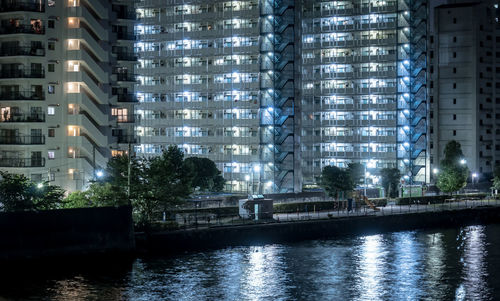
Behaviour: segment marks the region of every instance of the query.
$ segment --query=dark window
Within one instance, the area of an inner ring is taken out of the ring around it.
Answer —
[[[455,68],[453,68],[453,73],[456,73],[457,71],[457,69]]]
[[[492,36],[491,35],[487,35],[486,38],[489,42],[490,41],[492,40]]]
[[[48,72],[54,72],[55,70],[55,65],[53,64],[48,64]]]
[[[457,99],[455,97],[453,100],[453,104],[456,104],[457,103]]]
[[[492,99],[491,98],[487,98],[486,101],[488,103],[492,103]],[[500,83],[497,83],[498,86]]]
[[[434,56],[434,51],[430,51],[430,58],[432,59]]]
[[[487,82],[486,85],[486,87],[492,87],[492,83],[491,82]]]
[[[480,28],[479,28],[481,32],[484,28],[484,26],[482,25],[480,25]]]
[[[48,28],[54,28],[55,26],[55,21],[53,20],[48,20]]]
[[[55,137],[55,129],[48,129],[48,137]]]
[[[457,119],[457,115],[455,114],[453,114],[453,120],[456,120]]]
[[[483,78],[483,74],[484,73],[480,72],[479,77],[482,78]]]
[[[433,103],[434,101],[434,100],[433,96],[430,96],[430,103]]]
[[[457,57],[457,53],[455,52],[453,52],[453,58],[456,58]]]
[[[457,37],[455,35],[453,38],[453,42],[457,42]]]
[[[487,51],[486,54],[486,56],[492,56],[492,52],[491,51]]]
[[[453,89],[456,89],[457,86],[456,83],[453,83]]]
[[[479,60],[482,64],[483,61],[483,57],[480,57]]]
[[[430,113],[430,117],[432,120],[433,116],[433,111],[431,111]]]
[[[434,36],[431,35],[430,38],[430,43],[434,43]]]
[[[453,18],[453,24],[456,24],[457,23],[457,19],[455,18]]]
[[[432,81],[430,81],[430,88],[433,88],[434,84],[434,82]]]
[[[496,42],[500,42],[500,36],[497,36],[496,38]]]
[[[453,130],[453,136],[456,136],[456,132],[457,134],[456,130]]]
[[[430,67],[430,72],[431,74],[434,73],[434,68],[432,64]]]
[[[49,41],[48,44],[48,49],[51,50],[55,50],[55,42],[51,41]]]
[[[481,47],[485,46],[484,45],[483,41],[481,41],[479,42],[480,46]]]
[[[482,111],[483,108],[483,104],[480,104],[479,107]]]
[[[486,114],[486,118],[489,119],[493,118],[492,117],[492,115],[490,114]]]

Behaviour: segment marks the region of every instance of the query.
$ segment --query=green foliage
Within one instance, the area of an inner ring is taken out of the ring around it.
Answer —
[[[398,186],[401,176],[399,169],[395,168],[384,168],[380,170],[381,178],[381,183],[388,197],[397,197],[398,191]]]
[[[348,164],[348,166],[347,170],[351,177],[354,184],[357,185],[362,184],[364,180],[364,176],[365,168],[362,164],[353,162]]]
[[[43,183],[40,188],[33,182],[23,175],[11,174],[4,172],[0,172],[1,177],[0,184],[0,208],[4,211],[19,211],[42,210],[57,209],[62,207],[63,205],[64,190],[57,186],[49,186],[47,182]]]
[[[77,208],[94,207],[117,206],[126,205],[126,199],[119,196],[116,192],[113,186],[109,183],[92,183],[86,191],[76,191],[69,194],[65,201],[65,208]]]
[[[334,166],[327,166],[323,168],[321,177],[320,184],[329,196],[338,198],[339,191],[340,192],[350,191],[353,190],[355,186],[351,176],[348,170],[344,169]]]
[[[148,180],[149,187],[153,197],[157,199],[165,211],[175,205],[180,203],[192,193],[192,185],[193,173],[192,166],[184,160],[184,154],[177,146],[169,146],[167,150],[163,151],[161,156],[150,159],[149,164],[149,168],[147,171],[146,176]]]
[[[462,188],[466,186],[469,171],[466,165],[459,162],[462,160],[463,156],[460,143],[454,140],[451,141],[449,141],[445,147],[444,154],[444,159],[441,161],[440,172],[437,179],[437,187],[442,191],[447,193],[451,193],[457,191]]]
[[[493,181],[493,188],[497,190],[500,190],[500,166],[495,166],[494,173],[494,177],[492,181]]]
[[[192,188],[197,190],[197,188],[201,191],[205,191],[216,192],[221,191],[224,187],[225,181],[220,172],[217,168],[216,164],[211,160],[207,158],[191,157],[185,159],[185,163],[190,165],[193,172]]]

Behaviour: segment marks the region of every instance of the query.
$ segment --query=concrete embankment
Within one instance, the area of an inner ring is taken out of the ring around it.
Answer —
[[[455,210],[436,212],[427,212],[378,216],[365,216],[289,222],[281,222],[233,226],[225,226],[199,229],[183,230],[155,233],[149,235],[137,234],[136,239],[138,249],[144,252],[164,254],[194,250],[221,248],[229,246],[250,245],[257,245],[313,239],[330,238],[347,235],[364,235],[395,231],[436,228],[457,227],[474,224],[500,223],[500,207],[477,207],[472,209]]]
[[[0,213],[0,262],[7,262],[31,259],[42,259],[79,256],[121,254],[134,252],[135,246],[131,207],[124,207],[83,208],[77,209],[51,210],[35,212],[20,212]]]

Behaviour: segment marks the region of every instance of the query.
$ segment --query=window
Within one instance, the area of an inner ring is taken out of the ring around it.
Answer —
[[[453,114],[453,120],[456,120],[457,119],[457,115],[455,114]]]
[[[53,20],[48,20],[48,28],[54,28],[55,26],[55,21]]]
[[[456,136],[456,132],[457,134],[456,130],[453,130],[453,136]]]
[[[453,101],[454,106],[457,102],[457,99],[455,97],[453,100]]]
[[[453,18],[453,24],[456,24],[457,23],[457,19],[455,18]]]
[[[457,42],[457,37],[455,35],[453,38],[453,42]]]
[[[434,100],[433,96],[430,96],[430,103],[431,103],[435,102],[432,100]]]
[[[48,64],[48,72],[54,72],[55,70],[55,64]]]
[[[48,129],[48,137],[55,137],[55,129]]]
[[[434,36],[431,35],[430,38],[430,43],[434,43]]]
[[[55,86],[53,85],[49,85],[48,88],[48,93],[50,94],[54,94],[55,92]]]
[[[55,181],[55,173],[54,172],[50,172],[49,175],[49,181]]]
[[[55,159],[55,152],[53,151],[48,151],[48,158],[49,160],[54,159]]]
[[[456,58],[457,57],[457,53],[455,52],[453,52],[453,58]]]
[[[455,68],[453,68],[453,73],[456,73],[457,71],[457,69]]]
[[[434,56],[434,51],[430,51],[430,58],[432,59]]]
[[[55,50],[55,42],[53,41],[49,41],[48,44],[48,49],[51,50]]]
[[[50,105],[47,109],[47,114],[50,115],[55,115],[55,107],[51,106]]]
[[[453,83],[453,89],[456,89],[457,86],[456,83]]]
[[[54,0],[48,0],[48,6],[50,7],[54,7],[56,3],[56,1]]]

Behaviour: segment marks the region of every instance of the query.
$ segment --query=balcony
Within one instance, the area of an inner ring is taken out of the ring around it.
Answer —
[[[45,158],[0,158],[0,167],[19,167],[23,168],[28,167],[44,167],[45,165]]]
[[[0,122],[45,122],[45,114],[43,113],[15,113],[5,114],[4,112],[4,116],[0,116]]]
[[[119,135],[121,136],[116,136],[117,138],[117,143],[124,144],[129,144],[127,143],[133,144],[138,143],[138,138],[132,135]]]
[[[120,40],[127,40],[134,41],[138,38],[133,33],[123,32],[117,32],[117,39]]]
[[[3,12],[26,11],[33,12],[45,12],[45,1],[40,1],[36,3],[32,1],[15,1],[14,3],[10,2],[2,2],[0,5],[0,13]]]
[[[136,122],[136,118],[137,116],[133,114],[128,114],[130,115],[112,115],[117,117],[117,122],[120,123],[134,123]]]
[[[137,82],[137,77],[135,74],[121,73],[115,73],[115,74],[117,77],[117,81],[128,82]]]
[[[3,145],[40,145],[45,144],[45,136],[43,135],[39,136],[23,135],[19,135],[15,136],[0,136],[0,144]]]
[[[137,20],[138,19],[135,10],[131,10],[123,9],[125,10],[121,10],[115,11],[118,19],[135,20]]]
[[[37,92],[31,91],[10,91],[6,92],[0,92],[0,100],[45,100],[45,95],[44,91]]]
[[[4,57],[15,56],[45,56],[45,49],[43,48],[39,48],[28,46],[19,46],[15,47],[1,47],[0,50],[0,56],[6,56]]]
[[[40,25],[20,25],[16,26],[12,26],[0,27],[0,34],[4,35],[5,34],[43,34],[45,33],[44,26]]]
[[[14,69],[0,70],[0,78],[4,79],[11,78],[43,78],[45,77],[45,73],[43,69],[38,69],[22,68],[20,69]]]
[[[138,59],[138,58],[137,54],[130,52],[120,52],[116,53],[117,56],[117,60],[122,61],[137,61]]]
[[[129,93],[131,94],[117,94],[117,100],[118,102],[122,102],[137,103],[138,101],[137,95]]]

